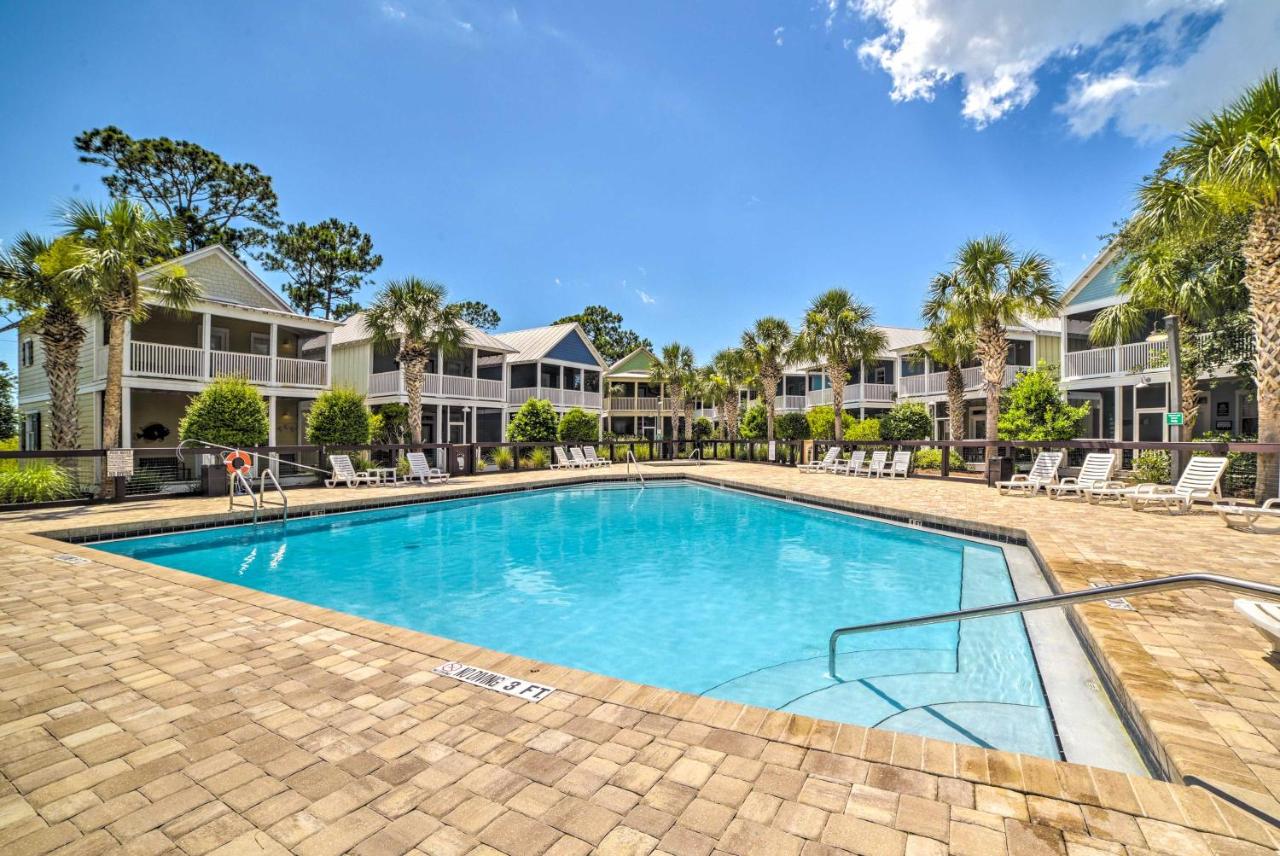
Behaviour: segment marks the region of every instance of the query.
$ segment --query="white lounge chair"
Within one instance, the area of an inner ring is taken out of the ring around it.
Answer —
[[[1247,531],[1258,531],[1255,526],[1257,521],[1264,518],[1280,523],[1280,498],[1272,498],[1267,500],[1260,506],[1245,506],[1236,504],[1235,500],[1224,500],[1214,504],[1213,509],[1229,527]]]
[[[826,451],[822,459],[803,464],[797,466],[798,471],[804,473],[813,473],[826,471],[830,471],[840,459],[841,449],[837,446],[831,446]]]
[[[612,465],[612,460],[599,457],[594,446],[589,445],[582,448],[588,464],[601,467],[607,467]]]
[[[873,451],[870,461],[866,463],[864,474],[869,477],[873,476],[878,477],[882,474],[887,464],[888,455],[887,451]]]
[[[857,450],[850,453],[850,458],[842,460],[838,459],[830,469],[830,473],[838,475],[851,475],[856,476],[864,467],[866,456],[865,450]]]
[[[405,456],[411,470],[406,478],[407,481],[417,480],[421,483],[444,482],[448,481],[450,475],[437,467],[431,466],[423,452],[410,452]]]
[[[894,453],[892,458],[883,470],[883,474],[887,475],[891,478],[901,477],[908,478],[911,463],[912,455],[911,451],[899,451]]]
[[[1234,601],[1234,608],[1248,619],[1252,624],[1270,640],[1274,652],[1280,655],[1280,604],[1241,598]]]
[[[1062,451],[1045,451],[1038,454],[1029,473],[1015,474],[1011,480],[997,482],[997,486],[1001,494],[1017,492],[1033,495],[1041,489],[1057,483],[1059,470],[1064,456]]]
[[[1153,483],[1141,484],[1124,490],[1120,495],[1127,500],[1132,509],[1141,510],[1154,505],[1172,512],[1189,512],[1196,500],[1211,500],[1220,498],[1220,482],[1228,464],[1227,457],[1192,456],[1177,483],[1173,486]]]
[[[580,468],[591,468],[598,466],[587,460],[581,447],[570,447],[569,453],[574,464]]]
[[[563,447],[555,446],[553,449],[554,462],[550,464],[550,469],[571,469],[582,468],[584,465],[570,459]]]
[[[360,485],[373,485],[378,483],[378,479],[371,473],[356,471],[348,454],[331,454],[329,458],[332,470],[332,478],[323,481],[326,487],[334,487],[341,483],[348,487],[352,487]]]
[[[1067,495],[1083,496],[1086,490],[1094,488],[1124,488],[1126,483],[1112,480],[1118,461],[1116,453],[1088,453],[1077,475],[1064,478],[1056,483],[1046,486],[1046,491],[1051,499],[1057,499]]]

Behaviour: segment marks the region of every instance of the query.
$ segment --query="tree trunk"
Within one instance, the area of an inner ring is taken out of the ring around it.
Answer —
[[[78,409],[76,399],[78,380],[78,361],[80,348],[87,334],[74,312],[64,305],[52,305],[46,308],[40,334],[45,355],[43,364],[49,381],[51,402],[51,441],[54,449],[74,449],[79,447]]]
[[[761,384],[766,410],[766,439],[771,441],[775,439],[775,421],[777,388],[780,381],[780,376],[775,375],[770,371],[761,373]]]
[[[422,361],[414,359],[402,362],[404,376],[406,396],[409,408],[408,421],[411,444],[418,445],[423,442],[422,433],[422,407],[421,403],[424,365]]]
[[[128,316],[122,313],[112,313],[107,316],[109,334],[107,373],[106,371],[102,432],[104,448],[119,448],[121,444],[121,423],[123,403],[122,379],[126,323]]]
[[[986,403],[986,439],[989,445],[993,445],[998,438],[998,428],[999,402],[1007,360],[1008,346],[1005,330],[998,320],[992,319],[983,323],[978,332],[977,341],[977,352],[982,364],[982,370]]]
[[[845,382],[848,367],[841,365],[829,363],[828,372],[832,390],[833,408],[833,416],[832,439],[838,442],[843,440],[842,422]]]
[[[684,422],[683,429],[683,438],[687,441],[692,439],[692,426],[694,411],[693,400],[685,400],[683,407]]]
[[[1271,204],[1258,209],[1252,214],[1243,247],[1246,266],[1244,280],[1250,296],[1250,314],[1253,322],[1255,354],[1254,358],[1258,416],[1258,442],[1263,443],[1280,443],[1280,205]],[[1273,453],[1258,455],[1256,496],[1258,500],[1275,497],[1280,487],[1280,457]]]
[[[738,435],[739,415],[739,394],[738,389],[734,388],[724,402],[724,408],[726,435],[727,439],[736,440]]]
[[[961,370],[958,365],[948,366],[947,375],[948,427],[949,438],[954,441],[965,440],[966,430],[964,415],[965,386]]]
[[[1183,441],[1190,441],[1198,416],[1199,406],[1197,402],[1198,388],[1197,371],[1194,366],[1189,367],[1184,365],[1180,373],[1181,401],[1185,427],[1182,428],[1181,437]]]

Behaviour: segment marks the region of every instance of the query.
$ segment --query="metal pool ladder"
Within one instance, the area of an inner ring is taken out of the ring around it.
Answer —
[[[981,607],[976,607],[901,619],[851,626],[837,629],[830,634],[828,646],[828,674],[836,680],[836,643],[842,636],[895,629],[1022,612],[1115,598],[1131,594],[1135,595],[1193,587],[1215,588],[1259,596],[1269,599],[1280,601],[1280,587],[1225,576],[1202,573],[1192,573],[1112,585]]]
[[[645,480],[639,466],[639,463],[634,454],[633,450],[628,448],[626,462],[626,472],[627,480],[631,481],[631,468],[634,463],[636,471],[642,489],[645,489]]]
[[[265,494],[268,478],[270,480],[275,490],[279,495],[281,505],[283,509],[283,522],[287,523],[288,519],[288,502],[287,497],[280,484],[276,476],[270,468],[265,468],[260,476],[259,495],[259,504],[265,505]]]

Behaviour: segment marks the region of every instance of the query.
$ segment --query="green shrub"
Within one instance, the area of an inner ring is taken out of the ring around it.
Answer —
[[[408,425],[409,409],[407,405],[398,403],[388,403],[380,406],[377,412],[372,415],[370,432],[371,442],[393,445],[405,443],[408,437]]]
[[[650,460],[650,449],[648,443],[640,443],[630,447],[637,462],[646,462]]]
[[[692,439],[697,440],[705,440],[711,438],[714,432],[714,425],[711,420],[705,417],[697,417],[692,424]]]
[[[15,503],[47,502],[77,497],[80,492],[76,481],[66,469],[54,463],[38,461],[0,473],[0,503]]]
[[[881,439],[881,420],[876,418],[867,418],[860,420],[852,420],[844,433],[844,441],[876,441]]]
[[[514,464],[514,456],[511,447],[495,447],[492,451],[490,458],[490,462],[496,466],[499,470],[511,470]]]
[[[816,439],[831,439],[834,420],[834,408],[830,405],[821,405],[809,410],[805,415],[809,428],[809,437]],[[842,435],[847,433],[854,420],[848,412],[842,412],[841,418]]]
[[[368,444],[371,437],[371,413],[365,405],[363,396],[354,390],[347,388],[336,388],[319,394],[308,415],[306,430],[307,442],[315,445],[348,446]],[[386,429],[384,418],[382,428]]]
[[[362,472],[367,471],[377,466],[370,457],[363,453],[358,453],[350,456],[353,467],[357,472]]]
[[[916,469],[941,470],[942,449],[918,449],[914,454],[914,464]],[[967,470],[967,466],[962,456],[958,450],[950,449],[950,470],[963,472]]]
[[[408,476],[412,469],[407,458],[401,456],[396,463],[396,470],[397,478],[404,478]]]
[[[775,423],[775,435],[778,440],[802,440],[809,439],[811,435],[809,423],[804,413],[797,412],[787,412],[777,416]]]
[[[747,409],[741,420],[740,435],[743,439],[765,439],[767,431],[767,414],[765,405],[758,401]]]
[[[531,450],[521,461],[521,467],[527,469],[542,469],[547,468],[550,464],[550,455],[547,449],[543,447],[538,447]]]
[[[1165,484],[1170,482],[1170,461],[1169,454],[1162,450],[1147,450],[1139,453],[1133,458],[1133,473],[1139,483],[1152,483]]]
[[[269,436],[269,423],[267,403],[253,386],[243,377],[221,377],[214,380],[188,404],[185,414],[179,424],[179,436],[181,440],[194,439],[229,447],[251,447],[265,444]]]
[[[879,432],[881,439],[893,441],[906,440],[928,440],[931,434],[932,420],[925,405],[919,402],[902,402],[897,404],[880,419]]]
[[[1011,387],[1003,393],[997,425],[998,437],[1002,439],[1037,441],[1070,440],[1077,436],[1079,423],[1089,414],[1090,406],[1088,402],[1077,406],[1070,405],[1059,385],[1058,377],[1042,360],[1036,369],[1021,372]]]
[[[557,432],[558,439],[563,442],[581,443],[599,441],[599,418],[579,408],[575,407],[566,412],[560,419]]]
[[[528,399],[513,417],[508,428],[508,438],[514,442],[554,442],[557,438],[559,419],[550,401],[543,399]]]

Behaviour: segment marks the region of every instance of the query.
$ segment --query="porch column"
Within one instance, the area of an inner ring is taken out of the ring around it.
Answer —
[[[201,376],[208,377],[211,369],[211,332],[212,328],[211,321],[211,314],[205,311],[202,315],[201,348],[202,348],[200,372]]]
[[[121,430],[120,439],[120,448],[132,448],[132,388],[126,384],[122,384]],[[126,350],[126,366],[128,358],[128,350]]]
[[[440,404],[436,404],[436,417],[433,431],[434,437],[432,442],[438,443],[442,442],[442,430],[443,406]]]
[[[1113,428],[1114,441],[1123,442],[1123,393],[1124,387],[1117,385],[1113,388],[1114,423]]]
[[[123,358],[123,369],[122,373],[128,375],[132,370],[131,360],[132,342],[132,320],[126,318],[124,329],[124,340],[122,344]]]
[[[325,363],[323,384],[327,387],[331,381],[332,347],[332,332],[324,334],[325,345],[324,350],[324,359]]]
[[[477,433],[478,407],[473,406],[469,408],[470,412],[469,417],[469,435],[467,439],[468,443],[473,443],[477,442]]]
[[[278,352],[278,325],[272,322],[269,327],[269,373],[268,378],[270,383],[275,384],[277,380],[277,374],[276,359]],[[273,431],[274,429],[274,420],[273,422]],[[272,400],[274,403],[274,396]]]
[[[268,445],[274,447],[277,443],[277,397],[273,395],[268,396],[269,424]],[[273,324],[272,329],[273,345],[274,339],[275,328]]]
[[[541,362],[539,361],[535,363],[536,392],[535,397],[542,398],[541,381],[542,370]]]

